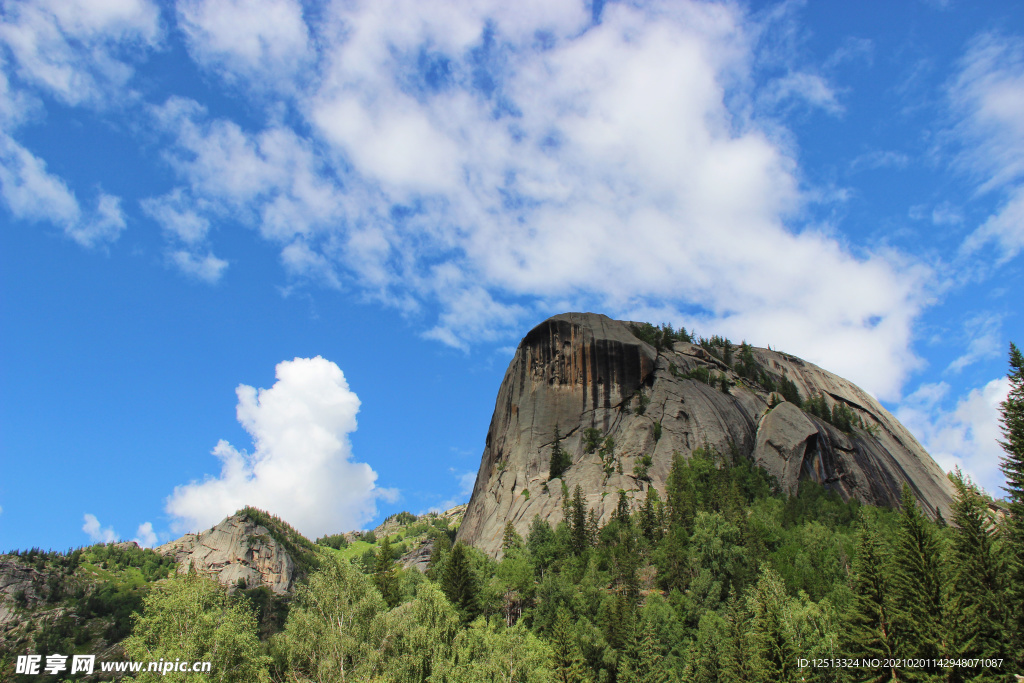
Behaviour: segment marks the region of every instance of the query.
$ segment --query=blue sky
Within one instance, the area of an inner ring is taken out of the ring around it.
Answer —
[[[800,3],[624,2],[301,2],[297,0],[93,0],[88,3],[3,0],[0,33],[0,547],[68,547],[118,537],[150,545],[211,524],[246,502],[277,512],[310,536],[368,526],[400,508],[419,512],[468,500],[498,387],[518,339],[539,320],[565,310],[592,310],[623,318],[665,322],[795,353],[861,384],[897,414],[946,470],[958,465],[989,490],[999,494],[997,405],[1005,395],[1007,342],[1024,343],[1024,8],[1009,2]]]

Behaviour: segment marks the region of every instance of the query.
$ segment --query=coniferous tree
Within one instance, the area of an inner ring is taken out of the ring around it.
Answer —
[[[892,622],[893,602],[892,588],[886,571],[887,563],[874,528],[867,522],[861,532],[857,555],[854,562],[851,588],[855,598],[848,619],[846,654],[852,658],[891,659],[899,656],[900,648],[895,636]],[[856,680],[881,682],[896,679],[896,673],[892,668],[879,670],[865,667]]]
[[[753,667],[755,680],[789,683],[797,681],[800,677],[796,659],[798,655],[794,642],[793,626],[788,617],[788,600],[782,580],[772,569],[765,567],[757,583],[750,591],[751,633],[753,644]]]
[[[587,507],[584,500],[581,486],[577,484],[574,489],[570,512],[570,520],[569,520],[571,544],[574,554],[582,554],[589,545],[589,535],[587,527]]]
[[[725,624],[721,646],[720,661],[721,672],[720,679],[723,683],[744,683],[755,679],[753,668],[753,646],[750,629],[750,614],[745,600],[738,598],[734,590],[731,590],[723,614]]]
[[[619,661],[616,682],[621,683],[667,683],[671,680],[665,663],[661,644],[657,639],[653,627],[648,620],[642,619],[638,624],[634,624]]]
[[[657,490],[652,486],[647,489],[644,505],[640,511],[639,518],[639,522],[641,534],[650,541],[656,541],[660,539],[661,531],[658,521],[657,507],[659,507],[659,500]]]
[[[984,502],[970,481],[965,481],[958,470],[951,478],[956,490],[953,512],[953,573],[950,610],[952,617],[950,627],[952,638],[951,656],[958,658],[1005,658],[1002,641],[1004,608],[1002,590],[1003,575],[992,537],[993,523],[986,513]],[[953,672],[955,680],[989,681],[998,679],[998,673],[990,667],[978,667],[971,669],[959,667]]]
[[[507,553],[512,550],[521,549],[523,546],[523,539],[516,531],[511,520],[506,522],[503,537],[502,546],[502,550]]]
[[[1024,357],[1017,346],[1011,342],[1009,356],[1010,371],[1008,375],[1010,389],[1006,400],[1001,403],[1000,409],[1004,440],[1000,442],[1005,452],[1000,467],[1006,481],[1005,491],[1009,510],[1005,520],[1004,544],[1007,567],[1007,587],[1005,603],[1009,608],[1008,631],[1010,649],[1018,671],[1024,671]]]
[[[559,683],[591,683],[592,679],[585,663],[568,611],[564,608],[560,608],[556,616],[549,641],[552,649],[552,670],[555,680]]]
[[[572,462],[571,456],[561,446],[561,437],[559,431],[559,427],[556,423],[554,430],[554,436],[549,467],[549,478],[553,479],[558,478],[571,466]]]
[[[389,538],[385,535],[378,549],[374,568],[373,581],[389,608],[395,607],[401,599],[401,592]]]
[[[938,659],[943,656],[943,617],[946,610],[939,542],[930,524],[918,508],[917,502],[908,485],[904,482],[901,499],[901,512],[894,556],[894,574],[893,581],[897,608],[894,612],[894,623],[902,651],[901,657],[928,660]],[[909,668],[897,673],[900,680],[927,680],[940,672],[937,668],[929,666],[925,668]]]
[[[478,586],[467,553],[466,546],[460,541],[454,545],[446,561],[441,580],[441,588],[451,603],[459,612],[463,622],[468,623],[475,618],[479,610],[477,599]]]

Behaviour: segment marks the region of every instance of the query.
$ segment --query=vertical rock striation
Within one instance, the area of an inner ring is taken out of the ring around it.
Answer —
[[[562,516],[563,493],[580,484],[588,503],[604,522],[610,518],[621,490],[638,499],[649,485],[663,492],[675,452],[687,455],[703,445],[752,459],[776,478],[783,489],[794,494],[801,479],[809,479],[870,504],[896,505],[903,482],[907,482],[930,514],[948,514],[953,492],[943,472],[907,430],[873,398],[850,382],[795,357],[765,349],[753,348],[754,360],[774,378],[792,380],[804,398],[822,397],[829,406],[840,404],[850,410],[866,426],[845,432],[785,401],[769,409],[770,393],[755,382],[740,379],[733,369],[698,345],[678,342],[660,351],[634,336],[630,324],[591,313],[567,313],[554,316],[535,327],[522,339],[499,390],[475,486],[458,538],[497,555],[507,520],[524,536],[535,514],[555,524]],[[556,427],[573,464],[558,478],[549,480],[549,468]],[[728,393],[685,375],[699,367],[728,378],[736,384]],[[595,429],[614,442],[613,455],[586,452],[585,430]],[[636,477],[633,468],[643,454],[653,457],[647,480]]]

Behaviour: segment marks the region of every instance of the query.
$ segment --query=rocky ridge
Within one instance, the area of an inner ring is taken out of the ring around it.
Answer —
[[[506,520],[523,536],[535,514],[555,524],[561,519],[564,496],[578,484],[603,524],[611,518],[621,489],[636,502],[650,485],[663,494],[675,452],[687,455],[700,446],[752,459],[776,478],[782,489],[793,494],[801,480],[808,479],[869,504],[895,506],[906,481],[930,516],[949,515],[953,489],[942,470],[904,427],[870,395],[847,380],[792,355],[761,348],[750,349],[757,366],[773,379],[792,381],[804,400],[811,398],[850,412],[857,426],[844,431],[746,378],[700,345],[680,341],[659,349],[635,336],[631,324],[591,313],[568,313],[552,317],[532,329],[520,343],[500,386],[474,490],[457,538],[498,556]],[[556,427],[572,463],[560,477],[548,480]],[[614,444],[611,457],[587,445],[587,429],[599,430],[602,447],[610,437]],[[732,386],[727,393],[692,376],[700,371],[726,377]],[[645,454],[652,459],[645,475],[634,470]]]
[[[188,572],[191,566],[198,572],[212,577],[225,586],[253,588],[265,586],[279,596],[290,591],[296,578],[296,562],[266,527],[258,524],[245,513],[235,513],[208,530],[198,533],[191,533],[155,549],[158,553],[175,559],[180,573]]]

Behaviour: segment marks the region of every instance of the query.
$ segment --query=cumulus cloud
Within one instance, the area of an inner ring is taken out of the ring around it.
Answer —
[[[968,237],[963,246],[965,252],[972,253],[988,243],[995,243],[1001,251],[1001,260],[1005,262],[1024,249],[1024,38],[985,34],[974,40],[961,62],[960,69],[949,90],[950,103],[960,122],[955,130],[964,146],[959,158],[963,166],[978,178],[980,192],[1000,191],[1002,195],[1001,207]]]
[[[89,537],[93,543],[110,543],[118,541],[119,537],[111,526],[102,528],[98,518],[94,515],[88,513],[84,515],[84,524],[82,529]]]
[[[147,548],[153,547],[157,541],[157,536],[150,522],[146,522],[139,525],[134,540],[140,547]]]
[[[924,384],[902,401],[896,412],[896,417],[920,439],[925,448],[945,471],[950,471],[957,466],[993,495],[1002,497],[1005,480],[999,469],[999,463],[1005,454],[998,442],[1002,437],[999,421],[999,404],[1007,398],[1009,390],[1009,379],[1005,377],[989,381],[984,387],[973,389],[958,400],[952,409],[944,409],[943,404],[951,389],[945,382]]]
[[[893,252],[850,253],[825,229],[800,224],[804,198],[795,156],[777,121],[756,118],[744,104],[758,99],[750,75],[756,56],[752,22],[737,6],[690,2],[605,5],[598,25],[578,2],[545,3],[535,12],[512,12],[499,3],[425,5],[407,0],[331,4],[307,26],[318,49],[315,74],[296,100],[308,126],[301,132],[278,123],[252,128],[210,117],[197,103],[175,98],[154,113],[176,140],[168,158],[193,197],[207,203],[206,216],[223,211],[280,245],[288,273],[331,286],[351,280],[369,296],[414,315],[436,315],[424,335],[456,347],[511,335],[559,303],[628,317],[644,309],[663,311],[673,321],[784,348],[837,371],[882,397],[894,397],[918,361],[909,350],[912,322],[928,301],[931,272]],[[791,79],[768,86],[836,112],[840,106],[825,79],[796,70]],[[267,58],[260,40],[242,36],[232,50],[253,65]],[[239,14],[230,2],[217,9],[220,24]],[[183,3],[196,18],[206,3]]]
[[[166,503],[166,511],[176,519],[171,526],[177,531],[193,531],[210,526],[248,504],[279,515],[309,537],[361,527],[376,514],[376,498],[394,499],[395,492],[375,486],[377,475],[367,463],[354,462],[348,435],[355,431],[360,402],[337,365],[319,356],[283,361],[276,366],[276,382],[269,390],[240,385],[237,389],[237,419],[254,440],[251,454],[221,439],[211,453],[221,461],[220,475],[176,487]]]

